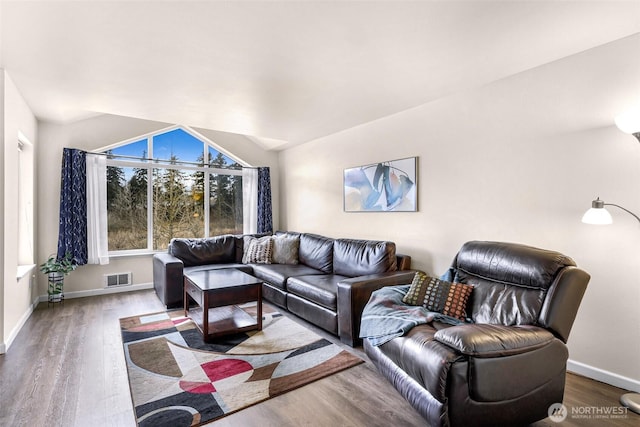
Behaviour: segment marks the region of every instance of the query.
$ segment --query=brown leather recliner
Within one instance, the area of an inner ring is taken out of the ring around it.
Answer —
[[[557,252],[511,243],[473,241],[464,244],[452,263],[453,281],[474,285],[466,314],[475,322],[452,326],[435,322],[414,327],[404,336],[396,338],[377,347],[364,339],[364,350],[377,368],[421,414],[431,426],[514,426],[528,424],[547,417],[550,406],[563,400],[568,352],[566,343],[580,303],[590,278],[589,274],[578,268],[572,259]]]

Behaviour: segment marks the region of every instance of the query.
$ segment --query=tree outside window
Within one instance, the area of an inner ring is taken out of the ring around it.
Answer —
[[[243,215],[242,210],[242,182],[241,165],[182,128],[178,128],[108,150],[107,189],[109,251],[161,250],[166,249],[171,238],[178,237],[193,238],[226,234],[242,234]],[[153,161],[147,160],[147,153],[153,153]]]

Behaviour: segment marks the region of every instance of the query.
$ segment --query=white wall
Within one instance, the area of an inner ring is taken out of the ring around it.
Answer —
[[[3,41],[4,39],[2,30],[1,32],[0,30],[0,69],[4,68],[4,59],[3,54],[4,56]],[[3,14],[3,2],[0,1],[0,22],[2,22]]]
[[[0,244],[0,274],[3,278],[0,284],[0,296],[2,299],[0,302],[0,354],[6,352],[6,347],[4,327],[5,323],[4,318],[4,291],[5,285],[4,281],[4,272],[5,268],[3,255],[4,251],[4,244]],[[5,140],[4,129],[5,115],[4,95],[5,91],[5,73],[4,69],[0,68],[0,147],[5,147]],[[0,151],[0,180],[0,205],[1,203],[0,212],[4,222],[4,148]],[[0,242],[4,242],[4,226],[0,230]],[[0,7],[1,12],[1,4]]]
[[[39,137],[41,147],[38,153],[38,164],[39,200],[38,219],[40,234],[38,249],[38,263],[43,262],[57,250],[61,159],[63,148],[76,148],[90,151],[105,147],[138,136],[166,128],[169,124],[113,115],[102,115],[66,125],[41,122]],[[86,296],[104,291],[104,274],[132,272],[133,285],[150,285],[152,281],[152,255],[111,258],[109,264],[104,266],[91,265],[81,266],[65,278],[65,295],[70,296]],[[278,177],[277,164],[277,153],[266,152],[240,135],[197,129],[201,133],[224,150],[255,166],[271,166],[273,183],[277,183]],[[39,274],[38,282],[40,295],[45,295],[47,282],[45,275]],[[273,196],[273,205],[278,206],[277,190]]]
[[[3,282],[0,288],[3,308],[1,315],[3,324],[0,345],[0,352],[4,352],[13,340],[33,309],[33,302],[36,295],[32,286],[31,274],[17,281],[19,243],[18,232],[19,215],[18,208],[18,167],[19,163],[18,136],[20,132],[33,144],[32,148],[37,147],[37,123],[34,116],[9,76],[5,71],[0,69],[0,74],[2,78],[3,94],[0,92],[0,100],[3,100],[3,110],[2,119],[4,123],[2,151],[2,181],[0,186],[3,192],[1,199],[3,204],[0,210],[3,214],[2,251],[2,259],[3,265],[2,272]],[[25,187],[34,187],[33,176],[26,176]]]
[[[474,90],[468,91],[281,152],[280,160],[281,186],[281,223],[285,229],[321,233],[329,236],[395,240],[399,252],[412,255],[414,267],[435,274],[443,273],[464,241],[479,239],[518,242],[560,251],[574,258],[592,277],[569,341],[571,367],[593,377],[603,374],[601,379],[640,391],[640,309],[640,266],[640,224],[626,213],[612,210],[616,223],[604,228],[582,224],[579,219],[596,196],[640,213],[640,143],[614,127],[614,116],[640,99],[640,59],[637,54],[640,38],[639,34],[529,71]],[[419,211],[415,213],[344,213],[342,206],[343,168],[413,156],[419,156]]]

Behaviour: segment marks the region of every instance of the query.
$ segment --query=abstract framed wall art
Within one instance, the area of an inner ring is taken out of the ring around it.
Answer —
[[[350,168],[344,170],[344,212],[410,212],[417,211],[417,157],[388,161]]]

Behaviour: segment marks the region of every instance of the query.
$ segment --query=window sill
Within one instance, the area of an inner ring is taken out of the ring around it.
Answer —
[[[29,264],[27,265],[19,265],[17,268],[17,280],[19,281],[28,275],[33,271],[36,266],[35,264]]]
[[[156,251],[142,250],[137,251],[127,251],[109,252],[108,255],[110,259],[123,258],[137,257],[144,256],[152,256],[157,253],[163,253],[167,250]]]

